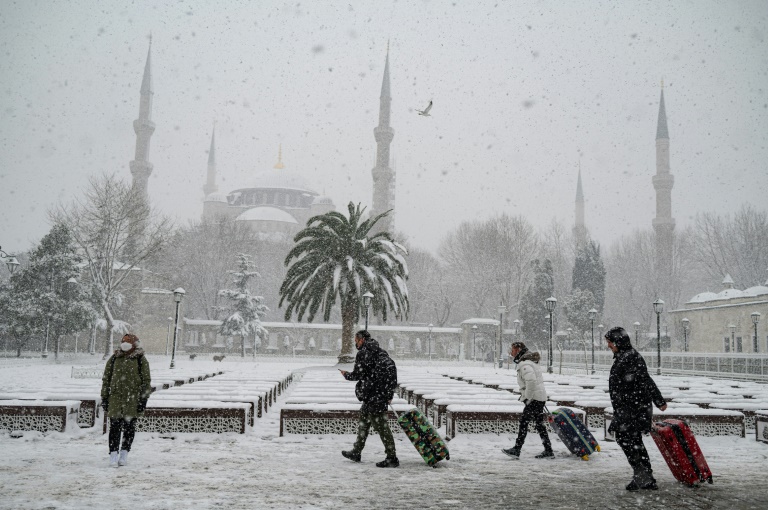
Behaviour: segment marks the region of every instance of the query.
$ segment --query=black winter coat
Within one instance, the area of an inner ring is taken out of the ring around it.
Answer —
[[[359,381],[356,388],[356,393],[363,404],[361,408],[362,413],[380,414],[386,412],[388,403],[393,397],[397,384],[396,367],[393,374],[384,368],[390,363],[394,368],[394,363],[385,350],[381,348],[376,340],[370,339],[365,342],[357,353],[353,371],[346,374],[345,379],[352,381]]]
[[[609,432],[638,433],[650,432],[652,421],[652,403],[660,408],[666,403],[654,381],[649,375],[646,364],[643,358],[635,349],[630,347],[615,354],[609,378],[609,391],[614,413]]]

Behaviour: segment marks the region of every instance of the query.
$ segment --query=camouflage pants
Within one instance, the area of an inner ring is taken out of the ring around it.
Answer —
[[[355,453],[360,454],[363,450],[371,425],[380,437],[385,448],[386,458],[392,458],[396,457],[395,442],[391,430],[387,421],[387,412],[379,414],[361,412],[358,425],[357,437],[352,450]]]

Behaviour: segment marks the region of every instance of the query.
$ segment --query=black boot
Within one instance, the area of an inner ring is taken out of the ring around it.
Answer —
[[[640,489],[640,487],[634,479],[624,488],[629,491],[636,491]]]
[[[342,451],[342,456],[343,456],[348,459],[359,463],[361,460],[361,454],[353,452],[354,451]]]
[[[502,452],[511,457],[515,459],[519,459],[521,448],[517,446],[507,449],[502,449]]]
[[[545,450],[541,453],[535,456],[535,458],[539,459],[548,458],[553,458],[555,457],[554,453],[551,448],[545,448]]]
[[[397,457],[388,457],[383,460],[383,461],[376,463],[376,466],[382,468],[387,468],[389,467],[394,468],[399,467],[399,461]]]

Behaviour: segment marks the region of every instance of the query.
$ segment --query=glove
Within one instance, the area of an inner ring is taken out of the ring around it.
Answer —
[[[101,403],[101,406],[105,412],[108,410],[108,399],[103,399]]]
[[[148,399],[140,399],[138,403],[137,410],[139,412],[143,412],[146,408]]]

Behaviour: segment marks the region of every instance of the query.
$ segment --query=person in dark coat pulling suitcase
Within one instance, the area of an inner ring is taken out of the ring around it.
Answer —
[[[517,378],[520,391],[520,399],[526,404],[519,425],[519,430],[515,446],[508,449],[502,449],[502,452],[515,459],[519,458],[520,452],[527,435],[529,422],[534,421],[536,430],[540,435],[544,448],[543,452],[535,456],[535,458],[553,458],[554,454],[548,434],[544,424],[544,407],[547,399],[547,395],[543,382],[543,377],[538,364],[540,357],[539,353],[529,351],[523,342],[516,342],[511,345],[510,355],[517,366]]]
[[[349,372],[340,370],[345,379],[358,382],[355,389],[357,398],[363,402],[360,413],[356,440],[351,451],[341,451],[344,457],[360,463],[362,452],[371,427],[378,433],[385,447],[386,458],[380,462],[376,463],[376,467],[399,467],[399,461],[396,455],[395,442],[387,420],[387,406],[392,400],[397,384],[397,375],[395,363],[371,336],[367,330],[360,330],[355,335],[355,345],[358,350],[353,371]]]
[[[611,401],[614,411],[609,431],[615,435],[617,442],[622,449],[634,473],[633,478],[625,488],[630,491],[642,489],[656,490],[658,487],[652,473],[652,468],[647,451],[643,443],[642,434],[651,432],[652,423],[652,403],[662,410],[666,410],[667,405],[658,388],[649,374],[643,357],[632,347],[629,335],[622,327],[614,327],[605,334],[608,346],[614,354],[614,358],[609,377],[609,389]]]

